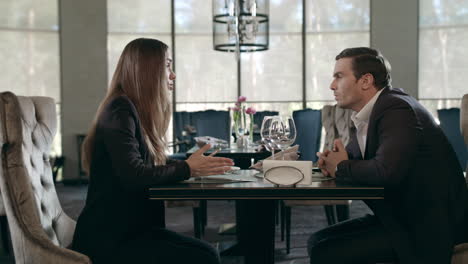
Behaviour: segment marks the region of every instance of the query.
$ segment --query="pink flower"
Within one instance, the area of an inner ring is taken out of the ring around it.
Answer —
[[[241,103],[239,102],[237,102],[235,103],[236,107],[240,107]]]
[[[250,114],[253,115],[257,112],[256,111],[253,107],[248,107],[246,110],[246,114]]]
[[[236,112],[239,112],[240,110],[240,108],[238,107],[231,107],[230,110],[232,110]]]
[[[244,102],[248,99],[244,96],[240,96],[237,101],[239,103]]]

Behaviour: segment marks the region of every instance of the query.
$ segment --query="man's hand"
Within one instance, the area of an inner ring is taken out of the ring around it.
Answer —
[[[318,163],[318,167],[320,168],[323,175],[325,176],[329,176],[330,174],[326,169],[324,158],[331,152],[330,150],[326,150],[323,152],[318,152],[316,153],[317,157],[319,157]]]
[[[331,151],[327,150],[322,153],[317,153],[318,157],[320,158],[319,161],[319,166],[322,170],[322,173],[326,176],[330,176],[335,177],[336,170],[337,166],[340,162],[344,160],[348,160],[348,155],[344,146],[340,139],[336,139],[334,142],[334,146],[333,151]]]
[[[211,175],[222,174],[226,171],[230,170],[230,166],[235,165],[231,159],[220,157],[212,157],[217,151],[209,156],[205,156],[204,153],[212,147],[208,143],[201,148],[195,152],[188,158],[186,162],[187,162],[191,170],[191,176],[194,177],[204,176]]]

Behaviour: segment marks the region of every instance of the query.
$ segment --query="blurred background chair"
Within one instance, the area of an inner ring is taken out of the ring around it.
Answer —
[[[209,136],[225,140],[228,142],[230,141],[230,130],[231,132],[230,123],[230,116],[228,111],[224,111],[222,110],[218,111],[214,110],[207,110],[205,111],[200,111],[192,113],[192,123],[195,128],[197,136]]]
[[[2,167],[0,171],[0,186],[4,206],[8,221],[14,255],[16,263],[92,263],[87,256],[68,249],[72,241],[76,223],[63,212],[58,199],[52,177],[52,171],[49,160],[49,151],[56,132],[57,121],[55,112],[56,107],[52,98],[42,97],[17,97],[9,92],[0,93],[0,115],[2,128],[0,134],[2,154]]]
[[[465,170],[467,166],[468,157],[468,153],[463,137],[461,133],[460,124],[460,108],[453,108],[449,109],[441,109],[437,110],[438,115],[441,127],[444,132],[448,138],[452,146],[456,153],[461,166]]]
[[[183,112],[174,112],[173,119],[173,123],[174,131],[173,129],[174,137],[174,141],[169,143],[169,147],[173,147],[173,154],[170,155],[169,158],[179,160],[186,160],[186,153],[194,144],[193,138],[196,132],[192,124],[192,112],[181,111]]]
[[[194,144],[194,136],[210,136],[226,140],[229,142],[230,136],[230,117],[228,111],[224,111],[206,110],[207,111],[189,112],[174,112],[174,125],[176,144],[182,142],[178,147],[178,153],[174,153],[168,157],[172,159],[183,160],[187,158],[186,153]],[[186,200],[184,201],[165,201],[166,208],[181,207],[192,207],[193,213],[194,236],[200,238],[204,235],[204,231],[207,224],[207,204],[206,200]]]
[[[253,115],[254,123],[254,132],[253,141],[256,142],[260,140],[261,139],[260,132],[261,127],[263,120],[265,116],[275,116],[279,115],[279,112],[277,111],[258,111]]]
[[[465,149],[468,148],[468,94],[465,94],[462,99],[460,113],[460,121],[461,133],[463,137]],[[452,264],[464,264],[468,263],[468,243],[463,243],[455,246],[452,258]],[[465,176],[468,176],[468,165],[466,168],[466,172]]]
[[[315,163],[318,159],[316,153],[320,148],[320,142],[322,130],[322,124],[325,131],[325,138],[324,149],[332,149],[334,140],[340,137],[345,145],[349,142],[350,134],[350,129],[353,127],[351,119],[351,111],[340,108],[336,105],[325,105],[321,111],[319,110],[306,109],[293,112],[293,118],[295,122],[297,131],[296,144],[300,145],[299,150],[301,154],[301,160],[309,160]],[[281,212],[282,219],[281,224],[281,238],[283,239],[285,228],[286,238],[286,252],[290,252],[291,214],[291,208],[295,206],[324,206],[324,210],[326,215],[328,224],[331,225],[349,218],[349,205],[351,201],[347,200],[284,200]]]
[[[322,129],[322,125],[321,110],[305,109],[303,110],[293,111],[293,117],[296,127],[297,132],[296,139],[293,145],[299,144],[300,160],[306,160],[311,161],[315,163],[317,160],[316,154],[320,147],[321,133]]]

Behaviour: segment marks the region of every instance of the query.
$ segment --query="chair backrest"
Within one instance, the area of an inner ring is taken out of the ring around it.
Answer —
[[[466,145],[461,134],[460,121],[460,108],[452,108],[450,109],[441,109],[437,110],[441,128],[444,132],[456,153],[460,164],[464,171],[466,169],[468,157],[468,153]]]
[[[305,109],[303,110],[293,111],[293,117],[296,127],[297,132],[296,139],[294,144],[299,144],[299,151],[301,154],[301,160],[308,160],[316,162],[318,158],[317,159],[316,152],[320,149],[321,130],[322,126],[321,115],[321,110]]]
[[[345,146],[347,145],[350,139],[350,131],[354,126],[351,117],[352,110],[346,109],[341,108],[336,105],[325,105],[322,110],[322,123],[325,131],[324,150],[326,149],[331,150],[333,147],[334,140],[340,138]]]
[[[468,94],[465,94],[462,99],[460,117],[460,122],[461,132],[463,136],[466,149],[467,147],[468,149]],[[466,174],[468,177],[468,164],[466,164]]]
[[[88,257],[65,248],[71,244],[75,226],[75,222],[64,213],[60,205],[52,178],[52,172],[49,160],[49,151],[56,132],[57,124],[55,109],[55,104],[52,98],[42,97],[16,97],[13,93],[5,92],[0,94],[0,141],[2,153],[2,166],[0,172],[0,187],[8,221],[16,263],[90,263]]]
[[[255,142],[261,139],[261,135],[259,134],[263,120],[265,116],[274,116],[279,115],[279,112],[277,111],[258,111],[253,115],[254,123],[254,127],[255,125],[257,130],[255,132],[255,127],[254,130],[253,141]]]
[[[256,125],[258,129],[260,129],[264,118],[266,116],[275,116],[279,114],[279,112],[277,111],[257,111],[253,116],[254,120],[254,124]]]
[[[183,144],[177,146],[177,152],[187,152],[188,149],[192,146],[193,146],[193,135],[187,132],[186,128],[189,126],[193,126],[192,121],[192,112],[180,111],[182,112],[174,112],[173,118],[174,134],[176,141],[184,141],[189,143],[187,145]]]
[[[196,131],[197,136],[209,136],[214,137],[225,140],[229,142],[230,140],[230,116],[228,111],[206,110],[192,113],[192,122],[197,132]]]

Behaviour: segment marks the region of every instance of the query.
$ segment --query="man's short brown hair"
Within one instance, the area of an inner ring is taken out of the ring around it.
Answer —
[[[368,73],[373,75],[374,79],[374,84],[377,88],[379,90],[391,85],[391,67],[387,60],[383,56],[379,51],[371,48],[363,47],[358,47],[354,48],[348,48],[344,50],[337,55],[335,59],[338,60],[344,58],[352,58],[352,67],[353,73],[356,79],[360,79],[364,75]]]

